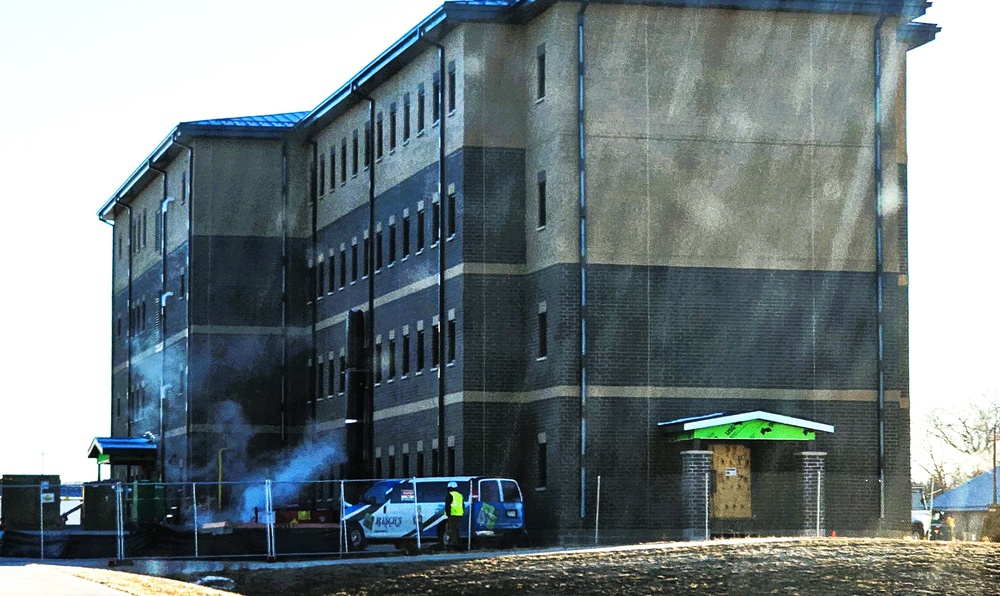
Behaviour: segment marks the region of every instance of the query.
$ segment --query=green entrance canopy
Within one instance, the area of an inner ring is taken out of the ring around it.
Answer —
[[[697,439],[720,440],[787,440],[808,441],[815,440],[816,431],[834,433],[834,426],[808,420],[761,411],[755,411],[746,413],[731,415],[720,413],[661,422],[657,425],[671,436],[674,441],[683,441]]]

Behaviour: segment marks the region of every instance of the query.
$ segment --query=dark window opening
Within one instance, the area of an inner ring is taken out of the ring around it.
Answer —
[[[390,338],[388,342],[388,371],[387,375],[390,380],[394,379],[396,375],[396,343],[394,338]]]
[[[431,242],[432,246],[437,244],[440,240],[440,225],[441,221],[440,212],[440,202],[432,202],[432,221]]]
[[[328,363],[328,374],[327,385],[328,383],[327,395],[333,395],[337,385],[338,377],[336,373],[335,360],[330,356]]]
[[[356,243],[354,243],[351,248],[352,256],[351,277],[351,281],[354,282],[357,280],[358,274],[358,248]]]
[[[538,201],[538,227],[541,228],[546,226],[547,218],[547,207],[546,203],[547,199],[546,189],[546,175],[544,171],[538,173],[537,187]]]
[[[417,464],[416,462],[417,467],[416,476],[419,477],[423,477],[425,472],[424,457],[424,452],[418,452],[417,455]]]
[[[347,177],[347,139],[343,137],[341,145],[341,174],[340,179],[342,184],[346,183]]]
[[[351,171],[352,177],[358,175],[359,157],[359,146],[358,131],[354,130],[352,142],[352,169]]]
[[[375,478],[382,478],[382,457],[375,457]]]
[[[375,238],[375,255],[376,259],[375,268],[376,271],[380,271],[383,266],[383,251],[382,232],[377,230]]]
[[[346,358],[343,354],[339,358],[339,366],[338,389],[338,393],[342,394],[345,392],[346,382]]]
[[[418,85],[417,108],[417,129],[418,133],[424,132],[425,126],[425,89],[423,84]]]
[[[362,277],[367,277],[370,273],[369,269],[370,257],[370,238],[365,237],[363,241],[363,256],[362,273]]]
[[[432,448],[432,474],[436,474],[443,475],[440,467],[440,463],[439,450],[436,448]]]
[[[329,182],[331,191],[334,190],[336,182],[336,147],[331,145],[329,159],[330,163],[330,167]]]
[[[375,129],[376,138],[375,142],[376,150],[376,160],[383,158],[383,136],[384,130],[382,113],[380,112],[377,117],[376,130]]]
[[[381,341],[376,341],[375,346],[375,383],[378,384],[382,382],[383,366],[383,360],[382,345]]]
[[[417,213],[416,232],[417,230],[416,249],[418,253],[424,249],[425,245],[425,215],[423,209],[419,209]]]
[[[425,359],[425,332],[422,328],[417,330],[416,349],[416,356],[415,369],[419,371],[423,370]]]
[[[410,247],[410,219],[408,215],[403,217],[402,224],[402,256],[405,260],[409,255]]]
[[[537,51],[536,78],[536,97],[540,99],[546,96],[546,87],[545,68],[546,64],[545,57],[545,45],[543,44],[538,46]]]
[[[408,453],[402,453],[402,477],[410,477],[410,457]]]
[[[315,395],[317,399],[324,397],[324,364],[321,362],[317,362],[316,371],[316,388]]]
[[[390,152],[395,150],[397,145],[397,115],[396,104],[392,104],[389,115],[389,148]]]
[[[316,285],[315,287],[317,299],[322,297],[325,292],[325,286],[326,282],[324,274],[325,272],[325,266],[322,262],[318,262],[315,269],[316,281]]]
[[[448,109],[449,113],[453,113],[456,109],[456,82],[457,78],[456,73],[456,66],[455,62],[451,62],[449,65],[447,84],[448,98]]]
[[[393,223],[389,225],[388,242],[388,260],[390,265],[396,261],[396,225]]]
[[[441,87],[440,72],[436,72],[434,76],[432,88],[432,119],[433,123],[437,123],[440,119],[441,103]]]
[[[438,367],[440,360],[440,325],[436,322],[432,327],[432,368]]]
[[[449,319],[448,324],[448,343],[447,350],[448,362],[451,363],[455,362],[456,358],[456,341],[457,327],[455,319]]]
[[[456,474],[456,454],[455,447],[451,446],[448,449],[448,474],[446,475],[453,476]]]
[[[369,168],[370,164],[372,149],[372,133],[371,122],[366,122],[365,127],[365,142],[363,158],[365,168]]]
[[[388,462],[388,477],[393,478],[396,476],[395,455],[389,455]]]
[[[540,312],[538,315],[538,357],[541,358],[547,357],[547,312]]]
[[[328,275],[329,279],[329,283],[328,292],[331,293],[335,290],[335,259],[332,254],[329,259],[329,271]]]
[[[447,208],[448,234],[449,238],[453,238],[456,234],[457,230],[457,224],[456,205],[457,201],[456,197],[456,193],[453,192],[448,194],[448,203]]]
[[[326,161],[325,156],[321,155],[320,158],[318,179],[319,177],[319,194],[322,196],[326,191]]]
[[[411,114],[410,95],[408,93],[404,95],[403,116],[403,142],[405,143],[410,140],[411,134],[410,124]]]
[[[547,486],[547,443],[539,443],[538,448],[538,487],[543,488]]]
[[[409,367],[410,363],[409,353],[410,347],[410,337],[408,333],[402,335],[402,350],[401,355],[402,359],[401,364],[401,372],[404,377],[408,375],[410,371]]]
[[[346,286],[346,276],[347,268],[346,249],[342,248],[340,251],[340,271],[339,288],[342,289]]]

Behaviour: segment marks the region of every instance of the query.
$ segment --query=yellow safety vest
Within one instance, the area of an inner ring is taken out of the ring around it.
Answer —
[[[457,491],[454,490],[449,492],[451,499],[450,509],[448,515],[452,517],[461,517],[464,513],[464,504],[462,495]]]

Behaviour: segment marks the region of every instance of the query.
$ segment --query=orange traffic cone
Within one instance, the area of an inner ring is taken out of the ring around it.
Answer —
[[[832,538],[836,538],[837,536],[836,531],[834,530],[832,531],[831,532],[831,536]]]

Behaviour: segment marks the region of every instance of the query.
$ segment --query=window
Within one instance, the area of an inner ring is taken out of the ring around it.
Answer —
[[[432,473],[436,474],[443,475],[440,466],[440,462],[439,451],[437,447],[433,447],[432,450]]]
[[[344,394],[346,386],[346,357],[342,352],[339,357],[339,367],[338,390],[338,394]]]
[[[448,194],[447,216],[448,224],[448,235],[449,239],[454,237],[457,231],[456,200],[456,193],[453,191]]]
[[[328,383],[327,395],[333,396],[337,381],[337,377],[334,357],[330,354],[328,361],[328,376],[327,385]]]
[[[410,220],[408,211],[404,211],[404,214],[402,222],[402,258],[405,259],[409,256],[410,246]]]
[[[547,312],[546,303],[543,302],[539,304],[537,317],[538,325],[538,359],[547,358]]]
[[[451,61],[448,66],[447,93],[448,91],[448,111],[450,115],[456,111],[456,82],[457,78],[456,73],[456,65],[454,61]]]
[[[383,265],[383,251],[382,234],[381,230],[376,232],[375,241],[375,259],[376,257],[375,270],[380,271]]]
[[[366,122],[365,127],[365,140],[364,155],[363,159],[365,168],[369,168],[370,164],[372,149],[372,133],[371,122]]]
[[[409,140],[411,135],[410,126],[411,107],[410,102],[410,93],[404,94],[403,107],[403,143],[406,144]]]
[[[546,175],[545,171],[538,172],[537,183],[538,213],[538,221],[537,226],[539,229],[545,227],[547,222],[547,207],[546,202],[547,198],[546,193]]]
[[[417,455],[417,468],[416,475],[419,477],[423,477],[425,472],[424,467],[425,469],[424,462],[424,453],[418,450]]]
[[[340,251],[340,271],[339,288],[342,289],[345,287],[346,283],[347,261],[346,256],[346,249],[342,244]]]
[[[375,457],[375,478],[382,478],[382,457]]]
[[[352,147],[352,169],[351,171],[352,177],[357,176],[358,172],[359,160],[359,145],[358,132],[356,128],[353,132]]]
[[[388,371],[387,375],[389,380],[393,380],[396,375],[396,343],[394,337],[390,336],[388,343]]]
[[[395,150],[397,145],[397,107],[395,103],[390,104],[389,121],[389,151],[391,152]]]
[[[163,217],[164,209],[166,209],[166,204],[163,204],[162,208],[157,210],[156,213],[154,228],[154,247],[157,253],[161,253],[162,243]]]
[[[417,130],[418,134],[422,133],[425,129],[425,89],[423,83],[418,85],[417,106]]]
[[[440,325],[439,321],[435,321],[432,326],[432,368],[438,367],[440,360]]]
[[[378,384],[382,382],[383,363],[382,342],[380,337],[375,340],[375,362],[374,364],[375,368],[375,383]]]
[[[401,364],[401,373],[403,377],[406,377],[410,371],[409,364],[410,366],[410,337],[408,329],[404,328],[402,339],[402,350],[401,355],[402,359]]]
[[[321,362],[317,362],[316,369],[316,388],[315,395],[317,399],[323,398],[325,394],[324,389],[324,364]]]
[[[347,141],[346,137],[342,139],[341,148],[341,174],[340,178],[341,184],[345,184],[347,179]]]
[[[352,283],[356,282],[358,277],[358,250],[356,238],[352,243],[351,253],[352,251],[351,280]]]
[[[456,359],[456,343],[457,327],[455,317],[455,311],[450,311],[447,330],[448,334],[447,358],[449,363],[454,363]]]
[[[538,447],[538,481],[537,488],[545,488],[547,484],[547,444],[544,440],[540,440]]]
[[[388,260],[390,267],[396,260],[396,226],[394,221],[389,223],[388,246]]]
[[[376,161],[383,158],[383,135],[384,131],[383,122],[383,115],[380,111],[377,116],[375,133],[376,137],[375,144],[376,142]]]
[[[336,180],[336,147],[332,144],[329,151],[330,172],[329,175],[329,183],[331,191],[335,188]]]
[[[448,476],[455,476],[456,464],[456,454],[454,446],[448,446]]]
[[[371,252],[371,243],[370,238],[366,235],[363,240],[363,253],[362,276],[363,278],[368,276],[370,272],[369,269]]]
[[[186,293],[185,275],[181,274],[179,277],[179,298],[183,298]]]
[[[316,272],[314,264],[310,261],[308,264],[308,286],[309,290],[307,293],[307,303],[312,303],[312,298],[315,292],[316,284]]]
[[[440,120],[441,102],[441,72],[435,72],[433,78],[432,95],[432,120],[435,124]]]
[[[325,264],[321,261],[317,263],[315,268],[316,282],[315,290],[317,299],[322,298],[325,293],[325,288],[326,284],[324,275],[325,269]]]
[[[440,201],[432,201],[432,219],[431,242],[432,246],[437,244],[440,239],[440,225],[441,221],[440,212]]]
[[[389,455],[388,473],[388,477],[392,478],[396,476],[395,467],[395,457],[393,453]]]
[[[416,250],[418,253],[424,249],[425,243],[425,217],[423,207],[419,205],[417,215],[416,230],[417,234],[416,243]]]
[[[541,44],[537,48],[536,75],[536,98],[540,99],[545,97],[546,93],[546,89],[545,68],[546,64],[545,51],[545,44]]]
[[[326,191],[326,160],[324,155],[321,155],[319,162],[319,171],[318,175],[319,183],[319,195],[322,196]]]
[[[409,453],[405,452],[402,455],[402,477],[410,477],[410,458]]]
[[[422,326],[418,326],[416,342],[416,357],[415,368],[418,372],[423,370],[425,358],[425,332]]]
[[[331,251],[329,258],[329,269],[328,273],[329,281],[328,293],[334,292],[335,288],[335,257]]]

